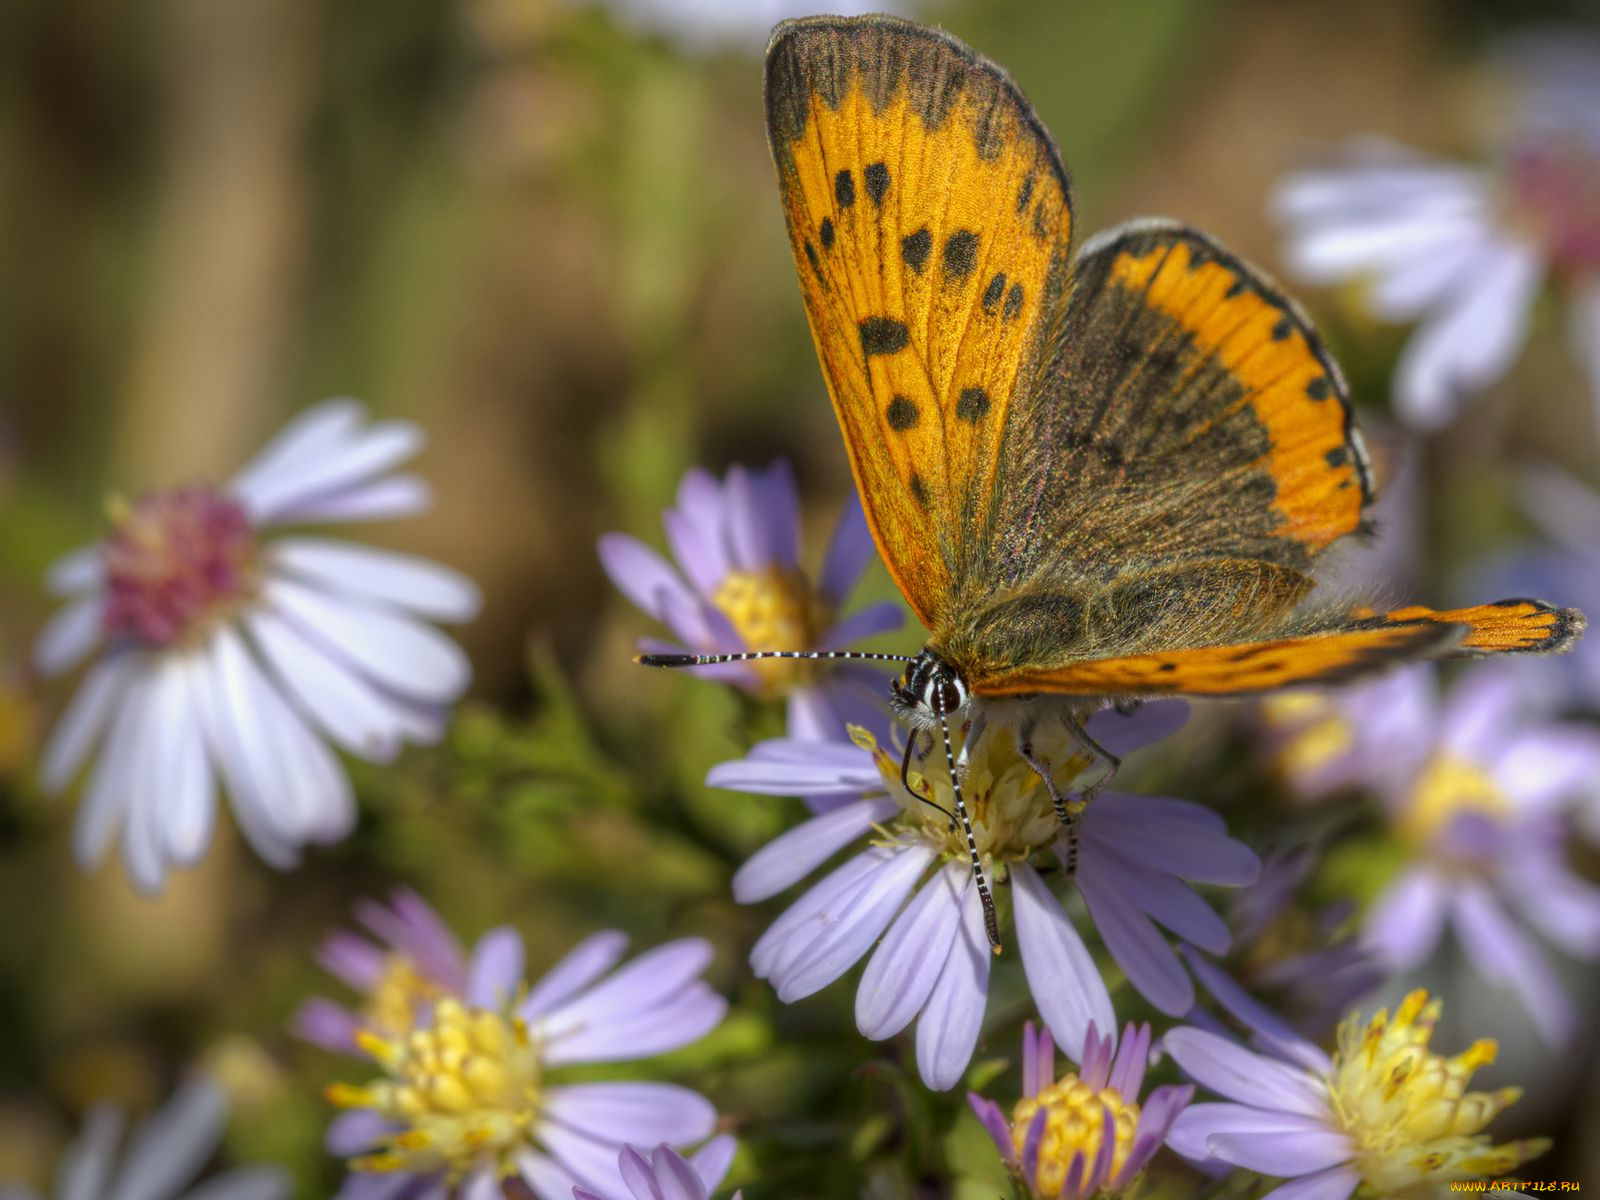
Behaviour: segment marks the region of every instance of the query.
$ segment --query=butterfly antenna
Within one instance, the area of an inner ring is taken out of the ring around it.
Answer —
[[[935,692],[935,707],[943,735],[944,748],[954,799],[954,807],[962,826],[969,852],[969,856],[982,907],[986,934],[993,953],[998,956],[1002,950],[993,900],[976,845],[971,823],[961,792],[950,735],[949,726],[940,696]]]
[[[741,662],[764,659],[853,660],[913,662],[913,656],[852,651],[756,651],[709,655],[681,653],[636,654],[633,661],[638,664],[662,668],[676,668]]]

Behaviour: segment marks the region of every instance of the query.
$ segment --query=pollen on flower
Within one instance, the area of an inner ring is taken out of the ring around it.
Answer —
[[[109,634],[123,636],[149,647],[164,648],[195,639],[253,595],[257,585],[256,535],[241,505],[211,486],[196,484],[150,494],[133,503],[114,500],[109,506],[113,530],[102,551],[106,582],[103,623]]]
[[[773,565],[757,571],[730,571],[721,581],[712,596],[713,603],[728,618],[744,645],[753,650],[796,650],[814,647],[832,620],[831,609],[800,570]],[[809,678],[815,664],[805,659],[768,659],[747,664],[758,673],[767,692],[776,695]]]
[[[369,1032],[357,1037],[361,1047],[384,1071],[386,1076],[359,1088],[339,1083],[329,1087],[326,1097],[337,1106],[369,1108],[398,1128],[368,1154],[352,1160],[353,1169],[371,1172],[402,1171],[421,1173],[444,1171],[452,1183],[487,1161],[498,1171],[511,1171],[517,1153],[526,1147],[541,1106],[540,1046],[520,1019],[484,1009],[469,1008],[449,997],[434,1007],[431,1024],[388,1039]]]
[[[1277,769],[1292,778],[1307,776],[1335,761],[1350,750],[1354,740],[1354,731],[1333,702],[1321,694],[1292,692],[1270,698],[1262,704],[1264,716],[1271,727],[1287,732],[1274,757]]]
[[[410,958],[400,954],[391,954],[386,961],[382,973],[368,996],[362,1015],[367,1027],[392,1037],[411,1029],[420,1013],[429,1009],[445,994],[440,987],[421,975]]]
[[[971,752],[961,778],[962,796],[972,820],[974,838],[980,855],[992,863],[1020,862],[1061,836],[1061,824],[1042,778],[1019,754],[1016,738],[1008,730],[993,728]],[[872,753],[887,790],[901,807],[897,830],[931,841],[946,860],[966,862],[968,855],[963,833],[941,812],[919,798],[924,796],[946,812],[953,812],[954,796],[941,747],[925,762],[923,772],[911,771],[908,777],[916,794],[908,794],[901,784],[900,760],[878,746],[874,736],[854,725],[849,729],[853,742]],[[1091,760],[1063,729],[1039,734],[1034,741],[1035,756],[1052,769],[1059,785],[1065,787]]]
[[[1427,844],[1459,815],[1474,813],[1494,818],[1511,816],[1512,806],[1482,766],[1465,759],[1442,754],[1432,758],[1417,778],[1399,822],[1400,832],[1418,843]]]
[[[1354,1015],[1340,1026],[1337,1049],[1327,1084],[1335,1115],[1357,1147],[1356,1161],[1367,1187],[1376,1195],[1395,1195],[1429,1185],[1442,1188],[1447,1180],[1502,1175],[1548,1149],[1548,1139],[1530,1139],[1496,1146],[1481,1132],[1493,1117],[1520,1097],[1520,1088],[1504,1088],[1492,1093],[1466,1091],[1473,1072],[1495,1058],[1496,1043],[1485,1038],[1451,1059],[1435,1054],[1427,1047],[1443,1007],[1420,988],[1407,996],[1392,1017],[1383,1009],[1364,1025]]]
[[[1075,1159],[1083,1158],[1080,1176],[1085,1178],[1099,1157],[1109,1129],[1113,1144],[1111,1165],[1104,1178],[1117,1179],[1132,1150],[1140,1116],[1140,1105],[1135,1101],[1125,1101],[1113,1087],[1095,1089],[1071,1072],[1033,1096],[1020,1099],[1013,1109],[1011,1129],[1018,1162],[1025,1161],[1024,1148],[1032,1124],[1041,1108],[1046,1113],[1043,1133],[1038,1148],[1038,1167],[1034,1178],[1024,1182],[1039,1196],[1060,1196]]]

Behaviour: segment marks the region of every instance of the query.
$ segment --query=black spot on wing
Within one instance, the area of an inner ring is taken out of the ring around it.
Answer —
[[[924,268],[930,253],[932,244],[930,230],[925,226],[911,234],[901,238],[901,250],[903,261],[916,272],[920,274]]]
[[[1340,446],[1328,450],[1324,456],[1329,465],[1336,468],[1343,466],[1348,460],[1348,452],[1346,447]]]
[[[958,281],[963,280],[975,270],[977,257],[978,239],[977,234],[970,230],[960,229],[951,234],[945,242],[942,255],[943,268],[946,274]]]
[[[864,181],[867,193],[874,204],[881,206],[884,197],[890,185],[890,173],[885,163],[880,161],[868,165],[864,171]]]
[[[982,296],[981,301],[985,313],[992,316],[998,310],[1004,294],[1007,280],[1003,272],[997,274],[991,279]]]
[[[1242,278],[1236,277],[1224,293],[1224,299],[1234,299],[1240,296],[1247,290],[1248,286],[1247,282]]]
[[[819,228],[819,236],[824,250],[831,250],[835,242],[836,235],[832,219],[824,216]]]
[[[1012,284],[1005,298],[1003,313],[1003,320],[1008,321],[1015,319],[1020,313],[1023,305],[1024,294],[1023,287],[1020,281]]]
[[[1333,393],[1333,386],[1331,380],[1326,376],[1319,376],[1308,383],[1305,394],[1313,401],[1326,401]]]
[[[1278,320],[1271,330],[1271,336],[1274,341],[1282,341],[1289,337],[1293,329],[1293,321],[1289,316],[1285,315]]]
[[[838,171],[835,178],[834,188],[836,200],[841,208],[848,208],[853,206],[856,196],[854,180],[850,171],[847,169]]]
[[[886,409],[886,418],[890,426],[897,431],[903,431],[913,428],[918,422],[921,413],[915,402],[903,395],[895,395]]]
[[[987,413],[991,405],[991,398],[983,387],[968,387],[961,392],[956,405],[956,416],[961,420],[974,424]]]
[[[875,355],[890,355],[902,350],[910,343],[906,324],[890,317],[865,317],[858,322],[858,330],[864,354],[869,357]]]
[[[1016,211],[1019,215],[1025,211],[1032,197],[1035,184],[1035,174],[1030,171],[1023,181],[1018,194],[1016,204]]]
[[[927,507],[930,499],[926,486],[918,473],[913,472],[908,479],[908,486],[914,499],[920,506]]]

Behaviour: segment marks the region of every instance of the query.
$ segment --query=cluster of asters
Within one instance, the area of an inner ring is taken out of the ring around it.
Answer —
[[[1022,1031],[1020,1095],[1009,1106],[973,1092],[969,1103],[1021,1193],[1039,1197],[1119,1196],[1134,1189],[1160,1153],[1209,1173],[1250,1172],[1273,1181],[1272,1200],[1419,1195],[1511,1172],[1547,1147],[1536,1139],[1495,1144],[1485,1127],[1519,1092],[1468,1090],[1497,1048],[1485,1039],[1450,1057],[1430,1046],[1442,1004],[1415,989],[1380,1007],[1369,996],[1451,939],[1489,985],[1511,990],[1551,1045],[1567,1045],[1579,1020],[1544,947],[1581,959],[1600,958],[1600,892],[1566,864],[1573,832],[1600,833],[1600,734],[1557,714],[1600,697],[1599,642],[1564,666],[1471,667],[1443,693],[1431,667],[1402,672],[1343,695],[1295,695],[1269,706],[1262,723],[1270,757],[1305,805],[1358,790],[1372,796],[1401,865],[1359,921],[1337,908],[1307,917],[1298,897],[1317,853],[1304,845],[1257,857],[1212,809],[1180,799],[1107,790],[1082,810],[1070,837],[1040,776],[1001,727],[965,746],[962,786],[978,854],[997,888],[1008,954],[992,956],[947,773],[902,772],[903,733],[887,718],[884,677],[861,666],[778,659],[697,669],[787,711],[787,733],[710,772],[712,786],[800,799],[805,817],[746,861],[732,882],[738,902],[758,905],[799,890],[750,950],[750,969],[793,1003],[855,975],[855,1024],[868,1040],[898,1039],[929,1089],[958,1088],[987,1037],[991,973],[1019,972],[1037,1016]],[[207,853],[223,797],[259,857],[279,869],[350,831],[356,815],[340,752],[378,763],[439,736],[470,675],[464,654],[437,626],[475,615],[473,584],[437,563],[284,529],[395,518],[426,507],[427,486],[398,468],[422,448],[420,431],[337,400],[303,414],[225,486],[193,483],[112,505],[109,538],[56,564],[47,584],[67,602],[37,642],[36,666],[54,675],[95,659],[43,754],[42,782],[59,792],[84,775],[73,848],[86,869],[118,846],[128,876],[148,892]],[[710,1099],[620,1067],[693,1044],[719,1026],[728,1005],[704,980],[712,947],[691,937],[628,956],[621,932],[595,933],[552,964],[530,965],[514,928],[492,929],[468,949],[421,897],[405,889],[356,907],[357,930],[330,935],[318,957],[349,995],[305,1002],[294,1030],[352,1063],[332,1088],[328,1150],[349,1163],[340,1200],[485,1200],[530,1193],[544,1200],[705,1200],[730,1172],[737,1147]],[[1523,115],[1491,167],[1458,169],[1382,145],[1290,178],[1278,196],[1294,269],[1317,280],[1368,275],[1379,314],[1425,320],[1397,376],[1399,411],[1422,425],[1447,421],[1459,393],[1507,369],[1541,278],[1568,288],[1575,349],[1598,374],[1600,59],[1571,44],[1519,47],[1510,60],[1525,76]],[[814,578],[803,566],[798,495],[788,467],[688,474],[663,522],[672,559],[621,533],[601,540],[601,563],[622,592],[672,634],[645,651],[838,650],[902,624],[899,605],[847,606],[875,550],[858,506],[841,519]],[[184,1193],[216,1148],[226,1108],[216,1087],[195,1079],[140,1130],[119,1162],[120,1116],[98,1109],[63,1165],[57,1196],[278,1200],[290,1183],[274,1169],[233,1170]],[[1574,481],[1543,471],[1524,488],[1529,510],[1565,552],[1527,552],[1493,569],[1600,608],[1599,500]],[[1087,732],[1119,758],[1176,734],[1189,712],[1177,701],[1093,714]],[[1091,764],[1065,728],[1040,733],[1034,753],[1067,780]],[[1119,1020],[1118,1005],[1156,1014],[1159,1027]]]

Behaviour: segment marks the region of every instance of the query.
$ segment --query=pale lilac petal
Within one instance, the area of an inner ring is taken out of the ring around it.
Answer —
[[[605,931],[588,936],[572,950],[536,984],[519,1008],[519,1015],[530,1021],[542,1016],[569,999],[608,971],[620,960],[627,946],[627,936],[617,931]]]
[[[1511,922],[1487,887],[1468,880],[1456,888],[1452,912],[1453,922],[1460,944],[1480,974],[1492,982],[1508,984],[1519,997],[1542,1038],[1552,1047],[1567,1046],[1577,1026],[1577,1015],[1545,957],[1529,935]]]
[[[809,940],[811,927],[819,920],[827,920],[827,911],[845,903],[862,889],[889,859],[900,852],[900,847],[874,846],[840,865],[809,889],[770,925],[752,948],[750,959],[752,969],[758,978],[767,978],[790,951],[791,942]]]
[[[600,1141],[570,1128],[555,1120],[541,1121],[538,1130],[539,1140],[559,1164],[584,1184],[604,1195],[622,1195],[621,1176],[618,1165],[618,1143],[613,1137]]]
[[[1255,882],[1260,872],[1260,860],[1247,846],[1227,835],[1219,817],[1193,804],[1160,797],[1108,792],[1086,811],[1080,824],[1085,842],[1100,841],[1146,867],[1197,882],[1244,887]]]
[[[1557,810],[1568,802],[1600,796],[1600,733],[1591,726],[1573,723],[1549,725],[1519,734],[1497,759],[1491,774],[1505,795],[1515,797],[1518,811],[1529,815]]]
[[[418,476],[401,473],[354,485],[347,488],[292,500],[278,508],[266,525],[287,525],[329,523],[349,523],[388,520],[417,515],[428,511],[432,505],[433,492],[429,484]]]
[[[881,1040],[902,1031],[912,1021],[925,1004],[941,974],[960,925],[959,914],[973,876],[965,864],[950,863],[935,873],[894,921],[868,963],[857,992],[855,1013],[858,1030],[869,1039]]]
[[[1292,1114],[1320,1121],[1328,1120],[1328,1100],[1323,1086],[1306,1072],[1252,1052],[1214,1034],[1182,1026],[1166,1033],[1162,1046],[1184,1071],[1204,1086],[1242,1104],[1259,1106],[1276,1114]]]
[[[263,589],[263,600],[300,628],[302,633],[386,688],[420,700],[444,701],[459,697],[471,680],[471,669],[465,655],[453,641],[426,623],[380,608],[332,598],[283,579],[273,579]]]
[[[44,578],[45,587],[54,596],[66,598],[103,587],[105,579],[102,543],[94,543],[71,552],[55,560],[46,571]]]
[[[108,1104],[99,1104],[90,1110],[83,1123],[81,1131],[68,1148],[57,1171],[56,1200],[101,1200],[106,1194],[108,1177],[115,1163],[116,1152],[123,1128],[123,1116],[119,1110]]]
[[[83,681],[64,715],[60,718],[45,747],[40,768],[41,784],[47,793],[58,793],[64,790],[104,731],[113,712],[119,709],[123,694],[143,661],[140,655],[125,653],[111,655],[96,664]]]
[[[1220,967],[1185,947],[1180,947],[1180,953],[1194,975],[1206,990],[1229,1014],[1253,1031],[1265,1033],[1277,1039],[1295,1039],[1296,1035],[1291,1027],[1276,1014],[1257,1001]]]
[[[1600,956],[1600,888],[1573,874],[1560,859],[1545,861],[1531,856],[1527,866],[1540,870],[1538,875],[1521,874],[1522,863],[1511,867],[1508,881],[1502,884],[1502,893],[1520,908],[1526,920],[1558,947],[1574,957],[1590,960]],[[1537,890],[1524,887],[1526,878],[1538,878],[1541,884]]]
[[[819,640],[820,649],[844,650],[853,643],[884,633],[900,629],[905,624],[905,609],[896,601],[884,601],[872,604],[849,615],[832,626]]]
[[[1198,1162],[1220,1157],[1211,1146],[1214,1138],[1246,1134],[1274,1136],[1287,1139],[1306,1134],[1322,1134],[1334,1128],[1331,1115],[1317,1117],[1230,1103],[1201,1103],[1188,1105],[1175,1119],[1166,1140],[1169,1147],[1185,1157]],[[1347,1148],[1347,1158],[1353,1155],[1353,1149]]]
[[[875,823],[886,820],[898,810],[892,798],[881,796],[850,803],[811,819],[775,838],[750,858],[735,874],[732,883],[733,896],[738,903],[747,904],[766,899],[793,885],[845,847],[865,835]]]
[[[760,514],[768,542],[769,560],[785,567],[798,567],[801,530],[798,494],[792,468],[787,460],[780,459],[773,462],[766,470],[752,475],[755,511]]]
[[[810,940],[771,975],[780,1000],[788,1004],[819,991],[844,973],[863,956],[897,914],[934,855],[931,848],[919,845],[906,849],[883,866],[861,892],[816,923]]]
[[[731,1166],[737,1147],[736,1139],[730,1135],[723,1134],[711,1139],[691,1156],[688,1161],[704,1184],[707,1193],[714,1191],[722,1182]]]
[[[665,1200],[665,1196],[651,1168],[649,1161],[631,1145],[625,1145],[620,1152],[618,1162],[621,1178],[629,1194],[637,1200]],[[579,1197],[583,1189],[576,1189],[574,1194]]]
[[[1165,1141],[1175,1119],[1189,1104],[1195,1092],[1193,1085],[1165,1085],[1154,1090],[1141,1105],[1141,1113],[1132,1146],[1122,1169],[1117,1175],[1116,1182],[1123,1183],[1131,1180],[1141,1171]],[[1121,1093],[1126,1096],[1133,1093]]]
[[[710,943],[700,938],[684,938],[655,948],[639,956],[606,979],[571,999],[546,1017],[547,1028],[553,1036],[587,1025],[598,1025],[642,1011],[667,999],[696,980],[710,963],[713,952]]]
[[[976,1046],[983,1020],[992,955],[984,929],[981,902],[975,886],[965,894],[960,935],[953,940],[941,974],[917,1023],[916,1052],[919,1074],[928,1088],[945,1091],[960,1082]]]
[[[1456,293],[1450,306],[1433,317],[1416,332],[1402,354],[1394,375],[1398,407],[1407,418],[1424,428],[1437,428],[1449,419],[1463,394],[1474,392],[1501,376],[1525,340],[1532,300],[1543,273],[1539,253],[1531,243],[1508,241],[1495,245],[1479,265],[1471,285]]]
[[[566,1168],[544,1154],[526,1149],[517,1156],[517,1169],[522,1179],[540,1200],[571,1200],[579,1183]]]
[[[1384,963],[1397,970],[1412,968],[1425,959],[1437,944],[1443,928],[1448,885],[1425,866],[1406,871],[1387,887],[1374,903],[1364,923],[1363,941]]]
[[[694,611],[699,607],[697,599],[670,565],[656,552],[635,538],[624,534],[614,533],[602,536],[598,543],[599,556],[603,568],[614,585],[640,610],[662,621],[666,618],[668,601],[673,601],[681,610]],[[675,635],[694,642],[683,629],[671,626]]]
[[[1231,936],[1227,925],[1192,888],[1172,875],[1146,869],[1128,859],[1112,847],[1100,846],[1097,851],[1102,871],[1116,874],[1120,893],[1138,909],[1182,939],[1211,953],[1224,955],[1231,946]]]
[[[423,897],[408,887],[396,887],[387,903],[362,898],[353,908],[360,923],[383,941],[412,961],[427,978],[452,992],[461,992],[467,985],[467,966],[461,945],[455,934]]]
[[[1109,1084],[1125,1097],[1136,1096],[1142,1088],[1153,1037],[1152,1029],[1147,1023],[1135,1026],[1131,1022],[1126,1028],[1108,1079]]]
[[[384,1137],[395,1131],[397,1127],[372,1110],[354,1109],[337,1114],[330,1124],[324,1142],[325,1150],[334,1157],[348,1158],[368,1152]]]
[[[623,1139],[642,1144],[698,1142],[712,1133],[716,1119],[716,1108],[700,1094],[678,1085],[655,1082],[604,1082],[553,1087],[546,1092],[548,1116],[601,1142]]]
[[[1302,1177],[1283,1184],[1264,1195],[1260,1200],[1347,1200],[1361,1182],[1361,1172],[1353,1167],[1340,1166]]]
[[[226,1100],[220,1089],[207,1081],[197,1080],[187,1084],[135,1131],[115,1181],[108,1190],[106,1200],[168,1200],[197,1175],[217,1147],[225,1123]]]
[[[1131,983],[1160,1011],[1176,1017],[1190,1010],[1194,1002],[1193,985],[1167,941],[1147,916],[1138,910],[1123,893],[1123,883],[1113,868],[1108,868],[1091,856],[1080,856],[1076,881],[1107,949],[1126,973]]]
[[[545,1057],[550,1065],[625,1061],[667,1052],[697,1041],[719,1025],[727,1011],[727,1001],[698,981],[655,1007],[623,1015],[607,1023],[580,1028],[551,1043]]]
[[[1407,257],[1396,256],[1374,281],[1366,296],[1367,308],[1380,320],[1400,322],[1413,320],[1442,301],[1447,301],[1452,293],[1470,280],[1485,249],[1486,239],[1473,231],[1461,230],[1465,235],[1438,239],[1415,247]]]
[[[721,486],[710,474],[695,467],[685,474],[679,485],[677,507],[663,513],[663,524],[671,552],[693,587],[703,596],[710,597],[731,571],[724,535],[725,511]]]
[[[712,767],[705,780],[709,786],[768,795],[855,795],[865,791],[883,791],[883,780],[869,753],[847,742],[809,742],[796,739],[782,739],[757,745],[748,757]]]
[[[74,667],[100,642],[103,635],[102,617],[104,602],[100,595],[92,595],[65,606],[50,620],[35,642],[32,661],[40,674],[48,678],[64,673]]]
[[[1272,1176],[1295,1176],[1326,1169],[1350,1161],[1353,1149],[1350,1138],[1340,1131],[1307,1120],[1305,1128],[1291,1133],[1287,1130],[1224,1132],[1213,1133],[1207,1141],[1208,1147],[1215,1156],[1238,1166]]]
[[[514,928],[503,926],[487,932],[476,944],[471,959],[466,995],[467,1002],[473,1006],[501,1012],[515,997],[523,977],[524,949],[522,937]]]
[[[481,607],[481,596],[475,585],[460,573],[421,557],[318,537],[281,538],[271,544],[268,552],[271,563],[307,582],[333,592],[381,604],[393,605],[431,619],[447,622],[471,620]]]
[[[774,563],[772,530],[761,508],[757,482],[751,470],[741,466],[735,466],[728,471],[725,482],[727,505],[729,543],[734,568],[744,571],[757,571]]]
[[[818,588],[822,596],[836,607],[841,607],[875,555],[875,546],[859,498],[852,494],[836,525],[827,549]]]
[[[292,1177],[285,1169],[265,1166],[251,1166],[229,1170],[204,1182],[185,1193],[181,1200],[286,1200],[293,1192]]]
[[[1009,1168],[1015,1170],[1018,1164],[1013,1141],[1006,1116],[997,1104],[973,1092],[968,1092],[969,1106],[995,1145],[997,1151]]]
[[[1056,1041],[1075,1059],[1081,1057],[1089,1026],[1114,1028],[1115,1017],[1108,991],[1091,955],[1057,900],[1034,869],[1022,862],[1011,868],[1014,917],[1025,976],[1039,1013]]]
[[[1479,665],[1464,674],[1449,692],[1439,715],[1439,749],[1474,762],[1492,761],[1498,755],[1507,733],[1517,727],[1516,715],[1534,697],[1524,674],[1511,664],[1492,663]]]
[[[363,1025],[355,1015],[340,1005],[321,997],[313,997],[302,1003],[290,1023],[291,1031],[298,1037],[336,1053],[355,1053],[358,1048],[354,1035]],[[333,1151],[344,1156],[344,1151]]]
[[[406,421],[381,421],[339,438],[338,442],[282,462],[269,472],[253,472],[250,467],[230,484],[230,490],[239,497],[250,516],[258,524],[270,523],[282,517],[283,511],[326,494],[341,492],[387,471],[419,453],[426,439],[419,428]]]
[[[456,1200],[504,1200],[504,1192],[494,1168],[490,1166],[483,1166],[474,1170],[459,1184],[456,1195]]]
[[[1159,700],[1142,704],[1131,714],[1125,716],[1114,707],[1105,708],[1091,716],[1085,726],[1086,732],[1106,751],[1120,758],[1134,751],[1155,743],[1173,734],[1187,722],[1191,707],[1183,700]]]

